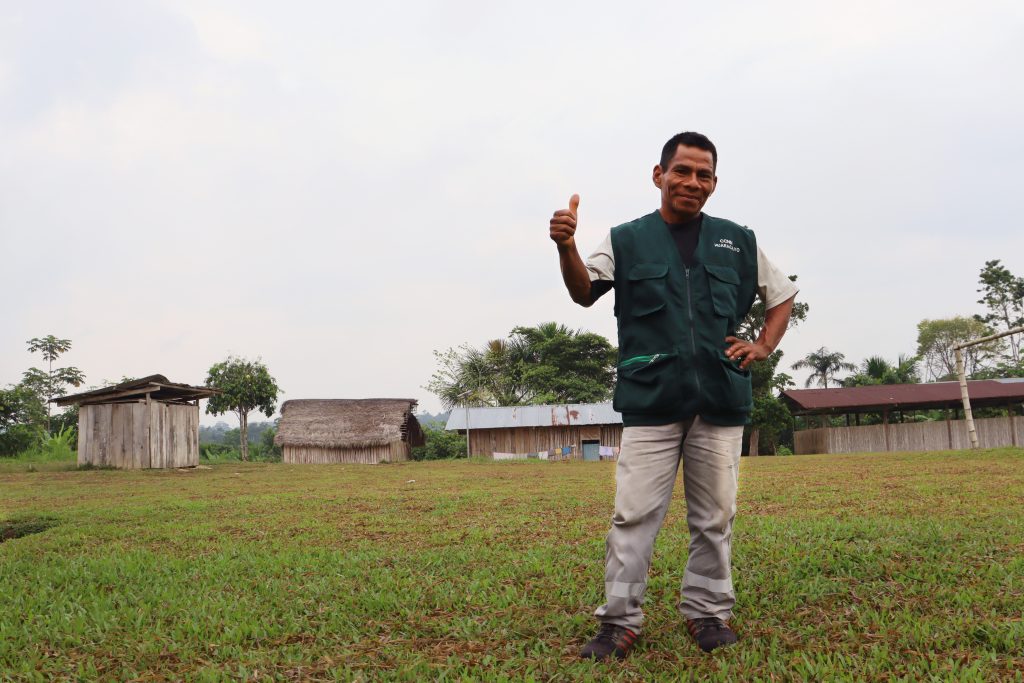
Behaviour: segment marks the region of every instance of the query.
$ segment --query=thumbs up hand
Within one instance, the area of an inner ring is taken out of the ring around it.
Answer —
[[[573,194],[569,201],[569,208],[555,211],[550,222],[550,238],[557,244],[560,251],[571,248],[575,246],[574,236],[577,224],[577,215],[580,198],[578,194]]]

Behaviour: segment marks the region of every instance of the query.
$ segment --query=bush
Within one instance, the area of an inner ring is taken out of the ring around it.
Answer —
[[[252,462],[282,462],[282,454],[280,448],[272,445],[268,446],[261,442],[250,444],[249,457]]]
[[[211,462],[224,462],[241,461],[241,456],[237,442],[233,445],[213,443],[200,444],[200,459]],[[257,443],[250,443],[249,457],[251,462],[281,462],[282,457],[280,448],[272,445],[272,435],[269,446],[264,439]]]
[[[64,427],[60,432],[38,440],[35,445],[22,452],[18,457],[20,460],[41,461],[68,461],[77,459],[76,445],[77,437],[75,430],[69,427]]]
[[[776,455],[781,456],[789,456],[794,454],[791,449],[785,445],[779,445],[776,450]]]
[[[225,461],[240,460],[240,454],[237,446],[231,446],[223,444],[209,443],[199,445],[200,459],[211,461]]]
[[[446,431],[441,425],[436,426],[428,426],[423,430],[426,438],[425,445],[412,448],[411,454],[412,460],[436,460],[466,457],[466,438],[454,431]]]
[[[50,433],[59,433],[68,428],[72,430],[73,436],[69,444],[72,450],[77,450],[77,431],[79,415],[79,407],[76,405],[66,409],[61,413],[56,414],[51,417],[50,428]]]

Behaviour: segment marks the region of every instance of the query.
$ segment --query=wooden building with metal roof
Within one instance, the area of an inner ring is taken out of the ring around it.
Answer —
[[[595,404],[570,404],[497,407],[473,407],[452,409],[445,429],[467,434],[470,453],[498,458],[567,450],[566,458],[588,460],[611,459],[617,456],[623,428],[621,415],[613,409],[611,402]]]

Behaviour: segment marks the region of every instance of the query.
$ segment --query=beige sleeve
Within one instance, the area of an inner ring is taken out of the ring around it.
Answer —
[[[605,238],[597,248],[587,259],[585,263],[591,281],[601,280],[614,281],[614,268],[615,268],[613,251],[609,232]]]
[[[775,307],[792,297],[799,291],[798,287],[773,263],[766,257],[758,245],[757,252],[758,284],[758,292],[767,310]]]

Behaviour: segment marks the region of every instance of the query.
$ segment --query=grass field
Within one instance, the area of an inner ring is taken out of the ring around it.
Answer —
[[[40,531],[0,543],[0,679],[27,680],[611,680],[1024,680],[1024,449],[990,451],[743,459],[734,547],[737,647],[703,656],[689,640],[674,609],[688,544],[680,490],[656,545],[642,646],[625,663],[579,663],[574,655],[596,627],[589,614],[602,601],[603,539],[611,515],[614,465],[606,463],[513,463],[445,462],[374,466],[307,466],[222,464],[192,471],[74,471],[69,464],[45,463],[30,472],[24,462],[0,463],[0,520],[50,518]]]

